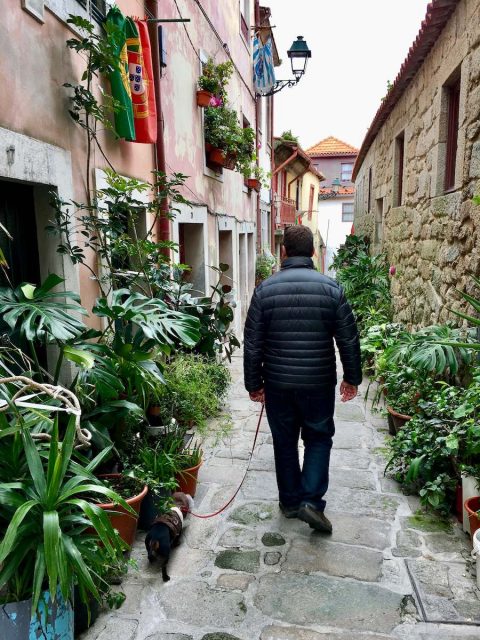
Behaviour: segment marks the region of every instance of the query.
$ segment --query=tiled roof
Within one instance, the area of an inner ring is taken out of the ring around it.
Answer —
[[[355,155],[358,153],[358,149],[342,141],[335,137],[330,136],[307,149],[306,152],[309,156],[336,156]]]
[[[399,100],[414,77],[433,47],[452,14],[455,10],[460,0],[433,0],[428,4],[425,18],[422,22],[418,35],[410,48],[407,56],[389,92],[382,102],[377,112],[362,144],[354,167],[352,179],[354,179],[367,153],[377,134],[390,115]]]
[[[353,187],[340,187],[338,190],[337,195],[353,195],[355,192],[355,188]],[[319,191],[320,195],[333,193],[334,192],[332,188],[331,187],[327,188],[324,187],[319,189]]]
[[[292,163],[297,159],[301,159],[304,163],[304,169],[309,171],[321,181],[325,180],[325,176],[318,170],[315,167],[312,163],[311,159],[301,147],[298,143],[277,137],[274,137],[274,153],[276,168],[277,170],[287,158],[288,160],[288,156],[292,156]],[[282,148],[288,148],[288,152],[285,158],[279,158],[278,155]]]

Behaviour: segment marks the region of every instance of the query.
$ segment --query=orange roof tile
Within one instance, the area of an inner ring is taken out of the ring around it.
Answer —
[[[306,152],[309,156],[337,156],[354,155],[358,154],[358,149],[340,140],[336,137],[330,136],[307,149]]]
[[[353,187],[340,187],[338,190],[337,195],[353,195],[355,192],[355,188]],[[323,187],[318,190],[321,195],[325,194],[329,194],[333,192],[333,189],[330,187]]]

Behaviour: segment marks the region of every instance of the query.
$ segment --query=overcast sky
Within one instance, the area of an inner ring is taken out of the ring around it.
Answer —
[[[298,136],[302,146],[306,148],[331,135],[359,147],[386,91],[387,81],[393,82],[419,30],[426,11],[428,0],[266,0],[261,2],[272,9],[271,25],[277,25],[273,31],[279,53],[284,63],[276,71],[276,79],[288,79],[291,75],[290,61],[286,53],[296,36],[303,35],[312,53],[305,75],[296,87],[283,89],[275,98],[275,135],[289,129]]]

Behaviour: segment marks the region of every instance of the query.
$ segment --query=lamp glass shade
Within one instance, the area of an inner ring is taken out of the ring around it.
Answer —
[[[292,43],[291,47],[288,51],[287,54],[291,61],[292,72],[297,79],[305,73],[307,62],[311,55],[311,51],[302,36],[298,36],[296,40]]]

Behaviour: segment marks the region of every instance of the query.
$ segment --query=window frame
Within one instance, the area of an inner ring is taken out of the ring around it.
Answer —
[[[341,166],[341,181],[344,182],[351,182],[352,175],[353,171],[353,166],[354,166],[353,162],[343,163],[342,161]],[[350,169],[347,173],[349,174],[349,177],[345,178],[344,175],[344,171],[343,167],[346,166],[350,167]]]
[[[461,78],[457,77],[451,84],[444,86],[447,93],[447,125],[445,155],[445,169],[443,185],[444,192],[448,192],[455,188],[456,180],[456,164],[458,148],[459,128],[460,102]]]
[[[398,207],[403,206],[404,200],[404,183],[405,161],[405,132],[404,130],[395,137],[394,146],[394,168],[393,191],[393,200],[392,207]]]
[[[353,222],[354,220],[355,205],[354,202],[342,202],[342,222]],[[345,209],[347,207],[351,207],[353,209],[350,211],[346,212]],[[345,218],[345,215],[351,215],[351,218]]]

